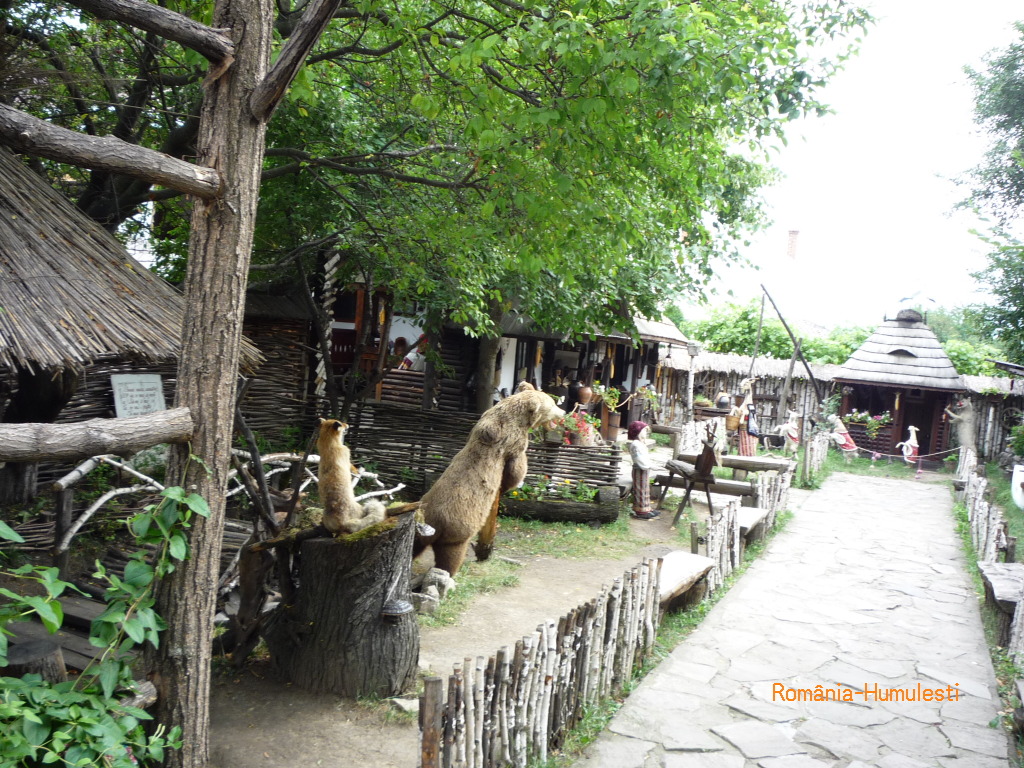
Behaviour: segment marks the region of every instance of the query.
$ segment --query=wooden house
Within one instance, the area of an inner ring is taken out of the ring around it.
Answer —
[[[919,312],[912,310],[901,310],[895,319],[883,322],[840,368],[834,379],[842,388],[841,416],[855,411],[892,420],[872,435],[850,419],[847,424],[858,446],[888,455],[898,454],[896,444],[908,438],[908,426],[916,427],[921,458],[941,458],[949,446],[950,431],[945,409],[953,404],[958,393],[966,390],[966,385]]]

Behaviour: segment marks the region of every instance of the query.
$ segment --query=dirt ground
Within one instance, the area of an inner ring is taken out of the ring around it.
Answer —
[[[388,768],[415,768],[419,755],[418,730],[414,716],[396,717],[390,705],[371,708],[344,701],[335,696],[310,694],[276,681],[266,665],[256,663],[237,674],[216,674],[211,705],[211,765],[217,768],[291,768],[301,766]],[[668,528],[672,513],[667,508],[660,519],[649,521],[629,521],[634,533],[646,542],[632,556],[613,560],[565,560],[542,556],[523,561],[517,586],[477,597],[455,626],[421,630],[420,670],[443,677],[451,673],[452,665],[468,657],[487,656],[533,631],[540,622],[556,618],[596,596],[602,587],[646,557],[658,557],[674,549],[675,533]],[[500,534],[494,556],[502,556]]]

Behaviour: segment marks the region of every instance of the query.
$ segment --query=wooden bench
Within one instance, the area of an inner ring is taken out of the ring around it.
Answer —
[[[704,597],[703,579],[715,564],[711,558],[679,550],[668,553],[662,559],[660,574],[659,605],[662,611],[682,607],[688,607],[700,601]]]
[[[751,543],[764,539],[766,531],[764,526],[769,510],[757,507],[740,507],[737,514],[737,521],[740,531],[740,560],[742,560],[745,548]]]
[[[984,583],[986,603],[997,608],[998,623],[997,627],[998,637],[997,644],[1003,647],[1009,646],[1016,607],[1024,598],[1024,563],[977,562]]]

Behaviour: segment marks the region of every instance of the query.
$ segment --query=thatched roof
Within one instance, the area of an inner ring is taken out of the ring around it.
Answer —
[[[857,349],[840,369],[835,378],[841,381],[889,386],[941,390],[963,390],[966,385],[942,348],[936,336],[924,322],[922,316],[914,310],[901,310],[895,320],[887,320]]]
[[[789,371],[791,361],[764,357],[753,358],[750,356],[702,351],[692,359],[694,372],[711,372],[729,375],[749,376],[753,362],[753,377],[765,379],[770,378],[785,379]],[[665,350],[663,347],[662,364],[685,371],[688,367],[690,358],[686,352],[674,348],[670,359],[665,360]],[[839,369],[838,365],[824,365],[811,363],[810,367],[816,380],[820,382],[830,382]],[[792,374],[794,378],[803,380],[808,378],[804,365],[799,360],[793,368]]]
[[[18,366],[37,371],[69,367],[79,369],[99,359],[115,357],[159,362],[178,358],[183,310],[182,297],[175,289],[135,260],[114,237],[87,217],[22,164],[11,152],[0,146],[0,368]],[[259,353],[246,341],[242,355],[249,366],[259,360]]]
[[[964,389],[968,392],[985,395],[1020,396],[1024,393],[1024,382],[1019,379],[1004,377],[963,375]]]

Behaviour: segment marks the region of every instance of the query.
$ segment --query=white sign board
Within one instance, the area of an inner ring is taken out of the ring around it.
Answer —
[[[157,374],[115,374],[110,376],[113,390],[116,414],[117,418],[142,415],[166,409],[161,376]]]

